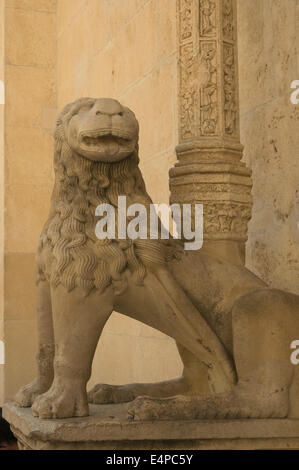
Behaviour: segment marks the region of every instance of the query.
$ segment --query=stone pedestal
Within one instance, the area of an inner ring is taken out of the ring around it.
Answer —
[[[126,405],[90,405],[90,417],[58,420],[43,420],[33,417],[30,409],[19,408],[14,403],[4,405],[3,412],[4,418],[10,423],[12,431],[18,440],[20,449],[25,450],[168,450],[241,449],[299,449],[299,420],[282,419],[254,420],[175,421],[135,422],[126,420]]]

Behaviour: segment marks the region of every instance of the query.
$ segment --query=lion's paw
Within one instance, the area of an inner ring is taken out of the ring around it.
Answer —
[[[19,406],[24,407],[30,407],[35,399],[40,395],[46,392],[47,388],[41,386],[37,379],[34,380],[34,381],[27,385],[22,387],[17,393],[15,397],[15,400]]]
[[[75,383],[64,384],[59,382],[58,384],[53,384],[49,391],[37,398],[32,405],[32,412],[34,416],[44,419],[57,419],[88,416],[89,412],[86,393],[82,387]]]
[[[89,391],[88,396],[88,402],[95,404],[113,404],[124,403],[132,401],[136,396],[133,391],[129,389],[122,386],[115,386],[103,384],[98,384]]]
[[[164,420],[189,419],[196,419],[198,412],[197,407],[198,403],[196,398],[180,395],[167,398],[153,398],[145,396],[140,396],[127,406],[127,415],[129,420],[142,421]]]
[[[127,415],[129,420],[142,421],[149,421],[156,420],[163,417],[162,414],[163,407],[161,407],[161,401],[163,400],[148,397],[138,397],[131,403],[127,407]]]

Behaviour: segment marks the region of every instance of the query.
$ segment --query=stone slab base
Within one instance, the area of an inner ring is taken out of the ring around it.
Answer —
[[[3,417],[10,423],[12,431],[18,440],[19,448],[23,450],[173,450],[205,450],[212,449],[216,450],[227,449],[299,449],[299,420],[284,419],[189,421],[168,421],[138,422],[126,421],[126,405],[90,405],[90,416],[85,418],[77,418],[58,420],[43,420],[33,417],[30,409],[21,408],[12,403],[3,406]]]

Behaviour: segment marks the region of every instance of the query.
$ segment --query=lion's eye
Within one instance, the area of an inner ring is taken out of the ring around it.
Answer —
[[[119,112],[118,114],[119,116],[123,116],[123,112]]]

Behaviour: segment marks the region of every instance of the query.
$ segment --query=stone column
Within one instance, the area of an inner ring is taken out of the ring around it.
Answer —
[[[236,12],[236,0],[177,0],[178,17],[179,62],[178,66],[179,76],[179,144],[176,149],[178,161],[170,171],[171,203],[204,203],[204,249],[212,252],[235,263],[243,264],[245,260],[245,243],[247,239],[247,226],[251,216],[252,199],[251,194],[251,172],[241,161],[243,148],[240,142],[239,117],[237,41]]]

